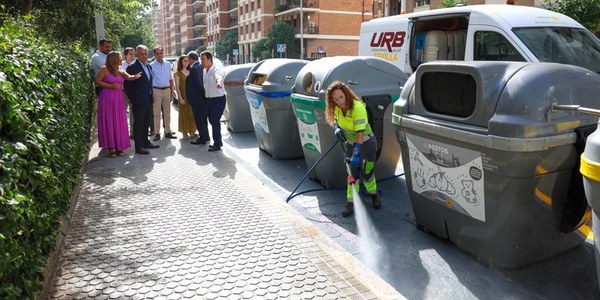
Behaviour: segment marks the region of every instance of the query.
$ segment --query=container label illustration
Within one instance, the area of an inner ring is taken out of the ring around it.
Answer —
[[[484,175],[482,165],[481,153],[474,151],[423,138],[407,133],[406,138],[409,150],[412,190],[424,197],[458,212],[485,222]]]
[[[318,131],[318,124],[316,123],[315,110],[307,108],[296,105],[294,105],[294,112],[297,118],[298,127],[300,136],[301,143],[303,148],[312,150],[318,153],[321,153],[320,141]]]
[[[322,153],[321,152],[320,142],[318,132],[318,127],[317,123],[309,124],[304,123],[300,120],[297,121],[300,135],[301,145],[306,149],[310,149],[318,153]]]
[[[269,130],[267,121],[266,112],[265,108],[263,104],[263,100],[261,96],[253,93],[246,93],[246,97],[249,103],[251,108],[250,110],[252,119],[255,127],[262,129],[266,133],[270,133]]]

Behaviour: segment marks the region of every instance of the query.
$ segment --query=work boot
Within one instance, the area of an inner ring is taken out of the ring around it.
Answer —
[[[371,194],[372,200],[372,204],[375,209],[380,209],[382,204],[381,203],[381,199],[378,192],[374,193],[376,194]]]
[[[353,206],[353,202],[347,202],[342,213],[341,212],[342,217],[347,217],[353,214],[354,212]]]

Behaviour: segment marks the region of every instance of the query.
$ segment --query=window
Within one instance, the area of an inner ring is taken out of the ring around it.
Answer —
[[[591,33],[584,29],[577,28],[557,27],[536,27],[532,28],[516,28],[512,30],[517,36],[538,59],[542,62],[553,62],[579,66],[600,73],[600,42]]]
[[[415,5],[416,7],[430,5],[430,0],[417,0],[415,1]]]
[[[485,61],[526,61],[525,59],[507,39],[500,33],[489,31],[479,31],[475,33],[474,40],[474,60]]]
[[[426,109],[431,112],[465,118],[473,114],[476,106],[476,85],[475,80],[471,75],[467,74],[444,72],[426,72],[421,78],[421,96],[422,102]]]
[[[261,32],[261,23],[259,20],[257,23],[257,32]]]

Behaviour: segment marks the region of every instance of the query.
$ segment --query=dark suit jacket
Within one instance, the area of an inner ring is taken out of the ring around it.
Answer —
[[[139,79],[130,81],[125,81],[124,86],[125,92],[129,99],[132,104],[152,104],[152,78],[150,66],[148,65],[150,76],[150,78],[147,76],[140,61],[136,59],[136,62],[126,68],[126,73],[133,75],[141,72],[141,76]]]
[[[190,72],[186,80],[186,95],[188,102],[201,103],[205,103],[206,100],[205,95],[205,90],[203,84],[203,67],[199,62],[195,62],[190,69]]]

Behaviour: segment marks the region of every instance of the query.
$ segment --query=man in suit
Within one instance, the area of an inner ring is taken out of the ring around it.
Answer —
[[[126,81],[124,85],[125,91],[132,105],[132,112],[134,119],[133,130],[135,149],[136,154],[149,154],[148,149],[158,148],[159,146],[151,143],[148,139],[148,127],[153,118],[152,107],[153,103],[152,92],[153,94],[151,68],[147,63],[148,55],[148,48],[144,45],[137,45],[136,52],[137,59],[134,63],[127,67],[126,71],[130,74],[134,74],[141,73],[141,77],[137,80],[133,81]]]
[[[204,145],[210,141],[208,130],[208,123],[207,119],[205,91],[203,81],[203,68],[199,61],[199,54],[195,51],[188,52],[188,57],[191,65],[189,75],[186,80],[186,94],[188,101],[191,105],[199,135],[197,139],[191,142],[193,144],[199,144]]]

